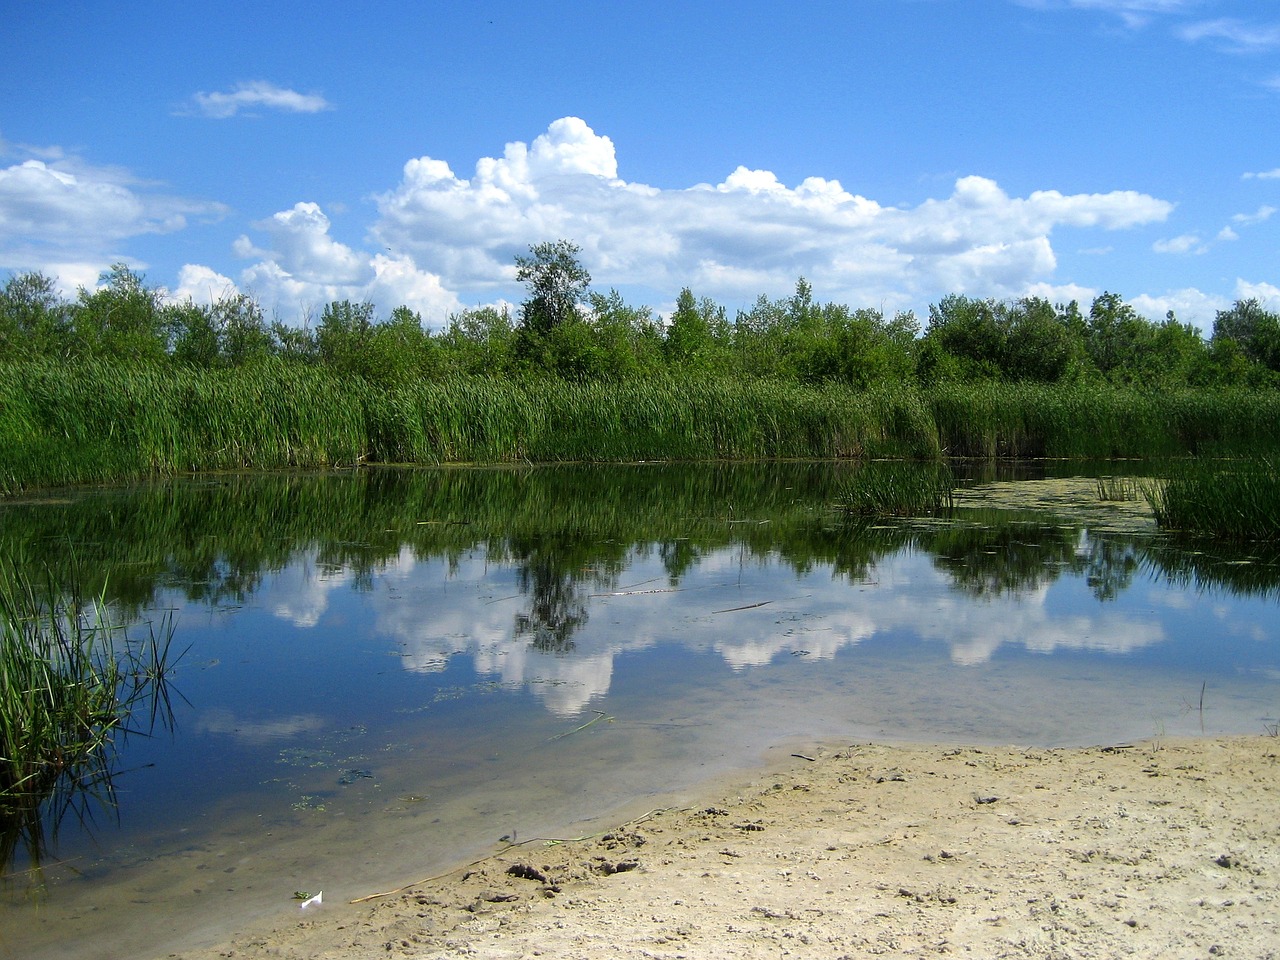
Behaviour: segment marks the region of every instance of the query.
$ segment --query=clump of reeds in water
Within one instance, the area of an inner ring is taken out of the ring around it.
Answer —
[[[1274,461],[1268,457],[1248,460],[1208,462],[1196,461],[1183,465],[1160,487],[1152,489],[1148,494],[1158,526],[1167,530],[1239,542],[1280,540],[1280,478]]]
[[[847,515],[861,518],[931,516],[948,512],[953,506],[954,473],[945,462],[899,462],[871,461],[855,474],[843,496],[841,506]]]
[[[69,811],[91,815],[93,803],[113,804],[114,752],[119,738],[131,733],[149,734],[157,722],[168,723],[172,717],[167,682],[174,659],[171,655],[172,622],[166,619],[141,642],[131,641],[111,620],[102,598],[86,603],[51,575],[39,586],[8,562],[0,562],[0,870],[22,845],[33,863],[38,863],[48,840]]]
[[[1108,476],[1098,478],[1096,482],[1097,497],[1101,502],[1136,502],[1142,499],[1145,487],[1136,478]]]

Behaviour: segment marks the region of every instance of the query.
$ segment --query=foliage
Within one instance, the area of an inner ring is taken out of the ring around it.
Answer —
[[[579,259],[580,247],[568,240],[533,244],[529,254],[516,256],[516,279],[528,287],[529,295],[521,307],[521,325],[523,330],[536,337],[545,336],[557,327],[576,317],[578,306],[586,300],[591,278]]]
[[[68,596],[52,573],[39,585],[7,562],[0,563],[0,867],[7,863],[20,843],[37,864],[46,844],[45,822],[55,829],[68,810],[83,811],[90,800],[113,802],[113,751],[119,738],[128,733],[149,733],[157,721],[168,722],[171,626],[167,620],[141,644],[133,643],[112,625],[104,600],[83,603],[73,586]]]
[[[1152,487],[1147,494],[1160,526],[1173,531],[1231,541],[1280,541],[1280,474],[1270,456],[1252,459],[1214,462],[1199,460],[1184,465],[1170,476],[1164,484]]]
[[[842,509],[849,515],[864,518],[934,516],[949,511],[953,505],[952,493],[957,481],[946,462],[911,463],[870,461],[855,473],[841,500]]]

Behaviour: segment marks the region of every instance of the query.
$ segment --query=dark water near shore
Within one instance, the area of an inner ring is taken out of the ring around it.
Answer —
[[[620,810],[653,807],[720,773],[751,766],[779,742],[873,739],[1079,744],[1161,736],[1265,732],[1280,712],[1280,570],[1274,557],[1167,543],[1137,513],[1120,523],[1026,509],[960,509],[952,521],[850,524],[835,506],[856,467],[845,463],[377,471],[356,474],[182,479],[135,488],[83,491],[0,505],[0,549],[33,567],[74,555],[89,593],[102,593],[134,630],[171,610],[183,656],[174,674],[174,730],[120,744],[116,810],[99,809],[91,826],[66,818],[39,867],[22,854],[7,866],[0,898],[0,957],[160,957],[181,945],[216,940],[255,917],[291,917],[293,893],[325,891],[326,904],[396,886],[495,848],[500,838],[588,832]],[[1087,483],[1068,487],[1067,499],[1090,499]]]

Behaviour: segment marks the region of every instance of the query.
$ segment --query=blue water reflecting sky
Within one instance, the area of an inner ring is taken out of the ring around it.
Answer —
[[[1275,589],[1174,576],[1150,545],[1054,523],[945,541],[881,533],[875,550],[832,523],[826,487],[810,497],[788,479],[783,507],[755,506],[750,528],[701,525],[687,541],[664,528],[648,539],[587,517],[573,536],[560,527],[544,534],[498,516],[441,545],[421,528],[445,509],[420,505],[377,521],[378,529],[403,528],[376,548],[318,535],[287,540],[247,566],[214,540],[206,566],[175,549],[134,592],[138,617],[173,609],[184,657],[176,674],[175,731],[128,741],[120,756],[118,819],[102,817],[92,831],[63,830],[57,854],[81,861],[76,874],[51,872],[49,920],[83,909],[86,877],[135,927],[156,908],[129,907],[148,871],[178,870],[179,852],[271,841],[273,870],[326,872],[327,857],[363,858],[348,878],[401,877],[405,824],[440,858],[491,843],[518,823],[553,825],[744,764],[778,739],[895,739],[1072,744],[1182,733],[1259,733],[1280,710],[1280,633]],[[21,955],[95,956],[91,937],[54,948],[36,933]],[[220,909],[249,910],[252,871],[227,882]],[[209,907],[176,894],[158,909],[197,916]],[[0,923],[25,916],[22,895],[0,902]],[[191,586],[234,577],[251,588],[213,592]]]

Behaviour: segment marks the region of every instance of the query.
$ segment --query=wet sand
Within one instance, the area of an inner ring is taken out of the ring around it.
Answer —
[[[766,771],[749,779],[718,782],[663,809],[622,813],[612,828],[585,838],[522,838],[492,856],[394,892],[370,890],[364,902],[295,906],[221,944],[167,955],[187,960],[236,957],[335,960],[459,957],[667,958],[842,957],[1273,957],[1280,954],[1280,818],[1280,738],[1261,736],[1208,739],[1166,739],[1092,748],[1043,749],[862,744],[792,745],[776,750]]]

